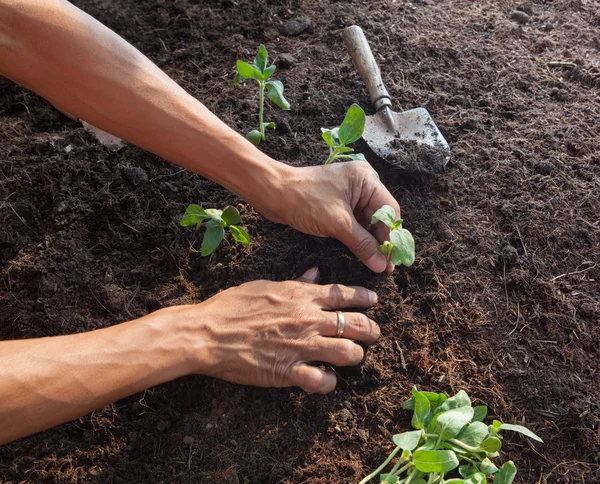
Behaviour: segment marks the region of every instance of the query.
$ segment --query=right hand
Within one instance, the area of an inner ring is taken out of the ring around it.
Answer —
[[[367,308],[376,303],[377,296],[366,288],[337,285],[317,285],[318,270],[312,269],[296,281],[273,282],[269,281],[254,281],[226,290],[199,304],[170,308],[178,322],[184,324],[193,339],[190,372],[203,374],[242,384],[266,387],[280,387],[297,386],[311,393],[329,393],[337,386],[335,373],[313,366],[311,362],[325,362],[337,366],[350,366],[359,364],[364,356],[363,348],[354,341],[373,344],[381,334],[378,325],[360,312],[345,312],[345,329],[342,337],[336,339],[338,324],[336,311],[345,308]]]

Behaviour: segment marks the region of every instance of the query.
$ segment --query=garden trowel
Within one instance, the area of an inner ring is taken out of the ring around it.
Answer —
[[[383,83],[379,69],[361,27],[354,25],[345,29],[344,34],[346,45],[355,66],[366,86],[376,111],[375,115],[367,116],[363,137],[373,152],[391,164],[411,172],[439,173],[443,171],[450,157],[450,147],[426,109],[418,108],[400,113],[392,112],[391,107],[391,99]]]

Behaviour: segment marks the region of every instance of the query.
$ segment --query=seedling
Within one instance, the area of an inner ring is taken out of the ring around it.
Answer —
[[[224,210],[212,209],[204,209],[198,205],[194,204],[190,204],[187,208],[180,222],[181,226],[186,227],[192,225],[199,229],[203,221],[207,221],[206,227],[201,247],[201,256],[207,256],[212,254],[223,240],[226,228],[230,231],[235,241],[247,246],[249,245],[250,240],[249,236],[245,230],[237,225],[242,220],[237,208],[228,205]]]
[[[495,419],[490,426],[482,423],[487,414],[487,406],[472,407],[467,393],[461,390],[454,397],[448,398],[444,393],[420,392],[415,386],[412,391],[412,397],[404,404],[404,408],[413,410],[412,425],[416,430],[394,435],[392,439],[396,447],[381,466],[362,480],[359,484],[364,484],[383,471],[396,455],[400,453],[400,457],[389,472],[380,476],[380,482],[400,484],[487,484],[488,477],[493,476],[493,484],[512,484],[517,471],[513,461],[505,462],[499,469],[490,459],[498,456],[502,443],[502,436],[498,433],[503,430],[518,432],[539,442],[544,441],[528,429],[519,425],[505,424]]]
[[[273,122],[264,123],[264,104],[265,90],[268,98],[275,104],[283,110],[290,110],[290,105],[283,95],[284,87],[281,81],[277,80],[269,80],[272,76],[276,68],[274,65],[267,67],[268,53],[264,45],[261,44],[252,65],[241,60],[237,60],[236,65],[237,73],[234,81],[234,85],[238,85],[245,79],[253,79],[257,81],[259,86],[259,129],[250,131],[245,137],[255,145],[257,145],[265,139],[265,129],[268,128],[274,129],[277,125]]]
[[[371,222],[373,224],[381,222],[390,228],[390,232],[389,241],[385,241],[382,245],[379,246],[379,251],[384,255],[395,265],[403,264],[408,267],[414,263],[415,255],[415,246],[412,234],[407,230],[402,227],[403,219],[395,220],[396,216],[395,210],[390,205],[384,205],[373,214]]]
[[[336,159],[365,160],[364,154],[351,154],[354,150],[347,145],[355,142],[360,139],[364,131],[366,117],[364,111],[357,104],[353,104],[348,110],[342,124],[338,128],[330,129],[321,128],[323,138],[329,147],[329,156],[324,164],[329,164]]]

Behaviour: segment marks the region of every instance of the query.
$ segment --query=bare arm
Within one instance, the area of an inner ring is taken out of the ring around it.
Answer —
[[[0,342],[0,444],[78,417],[109,403],[147,388],[190,373],[208,375],[239,383],[267,387],[299,386],[310,392],[327,393],[335,388],[336,375],[307,364],[313,361],[322,361],[341,366],[358,364],[363,356],[363,349],[351,340],[373,343],[379,335],[379,327],[360,313],[346,312],[345,338],[334,338],[337,330],[336,315],[331,310],[347,307],[368,307],[375,303],[376,296],[365,289],[308,284],[316,275],[307,275],[303,282],[292,281],[280,282],[257,281],[227,290],[198,305],[166,308],[139,319],[100,330],[73,335],[35,339]]]

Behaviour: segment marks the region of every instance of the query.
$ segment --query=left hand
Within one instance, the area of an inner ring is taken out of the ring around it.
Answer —
[[[387,204],[395,209],[397,218],[400,218],[400,206],[381,182],[371,165],[365,160],[310,167],[291,168],[282,190],[275,196],[271,195],[267,206],[257,206],[263,215],[273,221],[287,224],[305,233],[321,237],[332,237],[341,241],[368,267],[375,272],[392,271],[394,267],[378,250],[379,245],[389,238],[389,229],[381,223],[371,227],[371,218],[375,211]]]

